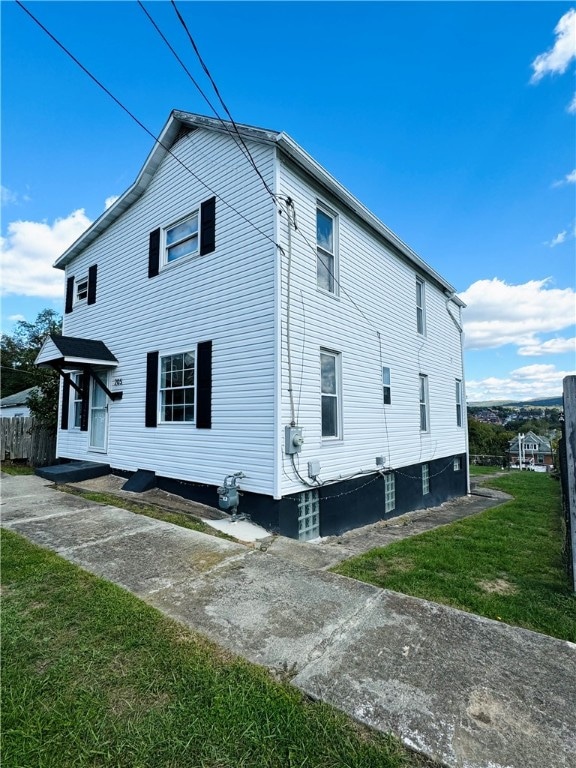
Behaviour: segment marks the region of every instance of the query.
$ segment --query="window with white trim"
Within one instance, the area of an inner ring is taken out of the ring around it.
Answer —
[[[429,464],[422,464],[422,494],[425,495],[429,494],[430,490],[430,481]]]
[[[426,432],[429,431],[428,395],[428,376],[421,374],[419,376],[419,398],[420,420],[420,431]]]
[[[76,280],[75,283],[75,303],[78,303],[87,301],[88,293],[88,278],[84,277]]]
[[[419,278],[416,278],[416,307],[417,331],[419,334],[424,335],[426,330],[425,317],[425,282]]]
[[[458,427],[462,427],[462,381],[457,379],[456,379],[455,384],[456,406],[456,419]]]
[[[384,475],[385,485],[385,513],[392,512],[395,508],[395,476],[392,472]]]
[[[383,400],[384,404],[391,404],[391,372],[389,367],[382,367],[382,376],[383,396]]]
[[[160,422],[193,422],[195,418],[195,351],[187,351],[160,357],[160,390]]]
[[[340,436],[340,398],[339,394],[340,386],[340,354],[326,350],[321,350],[320,356],[321,376],[321,433],[323,438],[336,438]]]
[[[337,266],[336,261],[337,236],[336,227],[336,217],[319,207],[316,210],[317,249],[317,287],[322,290],[334,294],[336,293],[336,283],[335,278]]]
[[[83,372],[75,372],[71,374],[71,381],[78,386],[81,392],[78,392],[74,387],[70,388],[73,394],[71,406],[72,410],[72,424],[74,428],[81,429],[82,403],[82,397],[84,374]]]
[[[455,472],[461,470],[461,458],[459,457],[455,457],[453,461],[453,469]]]
[[[316,490],[309,490],[300,494],[298,505],[299,514],[298,519],[298,539],[305,541],[320,537],[319,510],[319,492]]]
[[[166,265],[184,257],[199,253],[199,210],[196,210],[193,214],[164,230],[164,245],[163,264]]]

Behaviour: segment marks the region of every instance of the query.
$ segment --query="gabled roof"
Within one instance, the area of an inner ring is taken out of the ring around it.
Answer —
[[[15,407],[25,405],[28,397],[30,395],[38,389],[37,387],[31,387],[17,393],[12,394],[0,399],[0,408],[9,407]]]
[[[550,441],[546,438],[536,435],[534,432],[530,431],[524,434],[523,439],[523,444],[531,443],[535,443],[545,451],[551,451]],[[509,442],[510,450],[517,450],[519,441],[517,436]]]
[[[382,237],[393,251],[436,282],[459,306],[466,306],[455,294],[455,289],[373,214],[286,133],[235,123],[242,137],[258,142],[278,146],[285,155],[367,224],[372,231]],[[233,133],[233,124],[197,114],[174,110],[171,114],[135,181],[123,195],[112,205],[55,261],[54,266],[62,269],[124,213],[145,191],[158,168],[183,130],[189,131],[202,129],[223,133]]]
[[[102,341],[51,334],[45,340],[35,361],[35,365],[48,367],[55,363],[63,367],[73,367],[79,365],[93,365],[110,368],[118,366],[118,361]]]

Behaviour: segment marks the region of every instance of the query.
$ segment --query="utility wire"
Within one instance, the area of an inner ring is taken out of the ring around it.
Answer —
[[[163,143],[104,85],[38,20],[19,0],[14,1],[74,62],[100,88],[135,122],[159,145],[169,154],[190,174],[218,199],[282,252],[281,246],[271,237],[213,189],[187,166],[168,146]]]
[[[277,202],[276,195],[270,188],[259,169],[236,124],[226,104],[223,99],[217,86],[207,66],[202,57],[185,21],[176,5],[175,0],[171,0],[171,4],[180,22],[186,33],[200,63],[210,82],[218,98],[243,146],[254,169],[261,180],[266,190],[273,200]]]
[[[189,70],[167,38],[163,33],[156,22],[145,7],[141,0],[137,0],[138,4],[152,25],[178,62],[198,91],[208,106],[227,132],[233,139],[248,161],[252,162],[251,157],[237,137],[235,133],[229,130],[228,126],[219,114],[215,107],[206,95],[202,88]]]

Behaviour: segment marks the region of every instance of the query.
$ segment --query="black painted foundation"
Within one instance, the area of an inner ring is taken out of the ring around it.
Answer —
[[[385,519],[389,519],[414,510],[436,506],[447,500],[467,493],[467,458],[465,453],[427,462],[429,467],[429,494],[422,495],[422,463],[394,470],[395,480],[395,508],[392,512],[385,513],[385,483],[383,475],[376,473],[324,486],[318,488],[320,501],[320,536],[338,535],[355,528]],[[264,495],[241,491],[238,511],[250,516],[251,520],[273,533],[277,533],[292,538],[298,538],[299,493],[289,495],[278,501]],[[218,507],[217,487],[157,476],[156,480],[158,488],[213,507]],[[454,459],[459,459],[461,469],[454,471]]]

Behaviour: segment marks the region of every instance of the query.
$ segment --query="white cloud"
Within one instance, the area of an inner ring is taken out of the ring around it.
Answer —
[[[8,188],[0,184],[0,200],[2,205],[12,204],[17,202],[18,198],[17,194]]]
[[[518,348],[518,355],[523,356],[537,356],[557,354],[562,354],[572,352],[576,352],[576,337],[568,338],[563,338],[560,337],[542,341],[535,339]]]
[[[531,83],[538,83],[546,74],[555,73],[563,74],[571,62],[576,56],[576,9],[571,9],[562,16],[555,29],[556,38],[552,48],[536,57],[532,63],[534,72],[531,78]]]
[[[53,223],[28,221],[17,221],[9,223],[7,238],[0,238],[0,245],[2,272],[2,295],[15,294],[48,298],[61,298],[63,294],[63,273],[53,268],[52,264],[85,230],[91,223],[83,209],[78,209],[64,218],[56,219]]]
[[[564,178],[557,181],[553,182],[552,187],[558,187],[563,186],[569,184],[576,184],[576,168],[564,176]]]
[[[9,321],[14,322],[25,321],[26,319],[24,315],[20,314],[13,314],[15,315],[10,315],[8,318]]]
[[[114,195],[107,197],[105,200],[105,210],[106,210],[110,207],[118,200],[120,196],[118,195]]]
[[[555,247],[555,246],[563,243],[566,239],[568,234],[568,230],[563,230],[554,237],[550,243],[549,242],[550,247]]]
[[[548,287],[549,279],[531,281],[518,285],[509,285],[497,278],[476,281],[460,296],[467,305],[463,315],[467,349],[495,348],[510,344],[522,347],[534,343],[535,334],[555,332],[573,326],[576,321],[576,295],[572,288],[560,289]]]
[[[572,99],[572,100],[566,109],[568,113],[572,114],[576,114],[576,93],[575,93]]]
[[[499,400],[509,399],[514,400],[531,399],[560,396],[562,392],[562,383],[564,378],[569,375],[574,375],[575,371],[560,371],[553,365],[532,365],[519,368],[510,372],[507,378],[489,377],[479,380],[470,380],[466,382],[466,393],[468,401]]]

